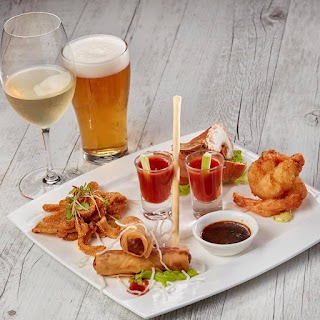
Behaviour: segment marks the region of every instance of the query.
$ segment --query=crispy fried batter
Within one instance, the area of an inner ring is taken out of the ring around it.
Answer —
[[[118,219],[120,218],[122,213],[126,210],[127,204],[127,198],[118,192],[107,192],[104,198],[108,200],[110,205],[106,206],[107,213]]]
[[[62,210],[58,209],[60,210],[56,212],[44,218],[43,217],[43,222],[54,224],[52,223],[60,223],[64,218],[65,220],[65,211],[63,208]]]
[[[89,242],[91,238],[95,231],[95,225],[92,223],[88,224],[84,222],[81,218],[79,218],[76,224],[76,229],[78,233],[78,246],[80,250],[89,255],[94,256],[99,252],[105,249],[106,247],[101,245],[97,246],[93,246],[89,245]]]
[[[60,231],[66,231],[66,230],[74,228],[75,225],[74,220],[66,220],[65,215],[65,210],[61,210],[51,215],[46,217],[35,226],[32,230],[35,233],[41,233],[56,234]]]
[[[260,157],[250,165],[248,172],[248,180],[252,193],[262,199],[273,199],[282,197],[293,188],[296,179],[301,171],[304,164],[304,159],[302,154],[296,154],[290,157],[275,151],[276,150],[271,150],[267,151],[264,151]]]
[[[64,206],[59,204],[44,204],[43,206],[43,210],[47,212],[53,212],[58,211],[64,208]]]
[[[93,190],[99,190],[99,184],[97,182],[93,181],[92,181],[88,183],[88,186]]]
[[[82,210],[78,209],[76,210],[78,215],[86,219],[90,218],[94,213],[96,209],[96,203],[94,199],[88,198],[90,199],[86,199],[86,201],[90,206],[88,210]],[[85,200],[85,199],[81,199],[81,201]]]
[[[237,193],[233,193],[234,201],[236,204],[262,216],[269,217],[280,213],[289,210],[295,209],[301,206],[303,200],[307,195],[307,190],[303,181],[299,178],[297,178],[297,181],[294,186],[283,198],[273,199],[268,199],[260,200],[256,199],[246,198]]]
[[[57,234],[57,233],[59,230],[56,225],[52,225],[42,221],[38,223],[32,230],[33,233],[40,233],[53,234]]]
[[[246,198],[237,193],[233,193],[234,202],[239,206],[247,209],[262,216],[272,216],[288,210],[296,209],[300,206],[307,195],[307,190],[303,181],[298,177],[304,164],[304,159],[302,154],[296,154],[290,157],[273,150],[263,152],[261,156],[256,161],[252,163],[248,171],[248,181],[252,193],[261,199],[256,199]]]
[[[74,241],[78,239],[78,233],[76,232],[71,232],[73,233],[68,233],[64,238],[63,236],[63,240],[70,241]]]
[[[70,220],[66,220],[65,215],[65,213],[64,210],[62,215],[60,211],[58,216],[54,214],[54,215],[44,218],[43,221],[49,225],[56,225],[57,229],[61,230],[65,230],[74,228],[75,226],[75,221],[74,219]]]
[[[109,222],[104,215],[96,224],[96,225],[98,228],[98,232],[99,236],[103,237],[107,237],[112,238],[114,239],[118,237],[121,231],[121,227],[119,226],[111,220]]]
[[[65,217],[69,207],[70,211],[70,196],[62,200],[57,204],[44,204],[43,209],[51,214],[47,216],[31,230],[35,233],[42,233],[51,234],[68,241],[73,241],[78,239],[78,246],[83,252],[89,255],[94,255],[106,248],[103,246],[90,246],[90,239],[96,236],[96,232],[101,237],[105,237],[116,238],[119,234],[121,229],[113,220],[107,221],[109,215],[119,219],[126,209],[126,197],[117,192],[107,192],[100,190],[97,182],[91,182],[82,188],[89,187],[88,193],[82,193],[78,199],[78,204],[76,204],[75,215],[69,220]],[[79,203],[89,204],[88,210],[81,210]]]
[[[124,217],[121,221],[122,224],[128,225],[132,224],[143,223],[142,220],[135,216],[126,216],[128,217]],[[121,228],[124,229],[124,227]]]

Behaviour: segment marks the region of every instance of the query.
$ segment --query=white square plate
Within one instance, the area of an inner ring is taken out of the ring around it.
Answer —
[[[251,213],[258,223],[260,230],[252,246],[240,255],[232,257],[217,257],[210,254],[198,244],[192,235],[191,231],[194,220],[191,207],[190,196],[181,197],[180,201],[181,241],[181,246],[189,246],[193,261],[199,261],[207,267],[200,275],[188,281],[177,282],[173,291],[167,292],[163,289],[154,287],[144,296],[138,297],[127,293],[125,288],[117,279],[107,278],[104,286],[101,276],[97,276],[92,266],[92,257],[83,267],[78,264],[86,256],[76,248],[76,242],[68,242],[49,235],[33,234],[31,230],[46,214],[42,209],[43,203],[56,203],[67,195],[74,185],[79,186],[86,182],[97,181],[105,191],[118,191],[125,195],[129,200],[138,200],[140,196],[137,178],[133,162],[136,156],[144,151],[138,152],[109,163],[83,175],[32,201],[7,216],[9,219],[36,244],[66,267],[89,283],[126,308],[146,319],[160,315],[193,303],[221,292],[253,278],[277,266],[302,252],[320,241],[320,235],[319,231],[320,219],[319,192],[308,186],[308,195],[301,207],[294,212],[294,219],[289,223],[278,223],[269,218],[264,218]],[[248,185],[229,186],[224,186],[223,195],[224,209],[242,210],[231,201],[234,190],[246,196],[252,195]],[[170,141],[148,148],[148,150],[170,150],[172,142]],[[242,148],[245,160],[250,164],[258,156]],[[141,218],[139,206],[134,205],[129,207],[128,215],[137,215]],[[183,137],[181,141],[188,141],[200,132]]]

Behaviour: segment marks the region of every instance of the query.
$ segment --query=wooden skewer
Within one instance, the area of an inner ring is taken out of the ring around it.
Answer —
[[[172,237],[172,247],[179,247],[179,186],[180,172],[179,163],[180,141],[180,125],[181,103],[181,96],[174,96],[173,99],[173,150],[174,168],[174,172],[172,186],[172,216],[173,220]]]

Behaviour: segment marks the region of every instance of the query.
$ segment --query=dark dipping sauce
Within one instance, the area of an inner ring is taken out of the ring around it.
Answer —
[[[250,229],[245,225],[239,222],[233,221],[220,221],[207,225],[203,230],[201,236],[204,240],[211,243],[220,244],[231,244],[240,242],[245,240],[250,237],[251,233]]]

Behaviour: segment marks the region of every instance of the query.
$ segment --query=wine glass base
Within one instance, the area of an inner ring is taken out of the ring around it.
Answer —
[[[30,199],[34,199],[57,187],[65,182],[79,176],[71,171],[67,171],[62,174],[65,169],[64,167],[54,167],[53,170],[60,176],[60,180],[55,183],[51,184],[44,183],[44,177],[46,176],[47,168],[43,167],[35,170],[29,173],[22,178],[19,185],[19,189],[22,195]]]

